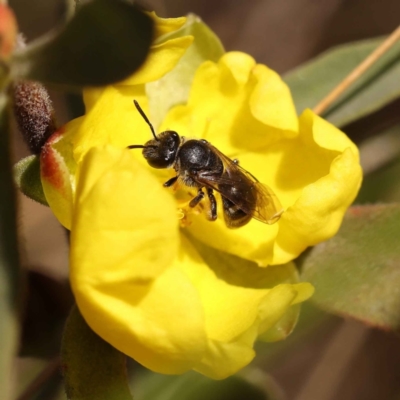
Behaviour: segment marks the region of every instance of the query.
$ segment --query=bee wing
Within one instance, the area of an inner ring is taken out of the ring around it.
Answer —
[[[258,220],[265,223],[269,224],[273,224],[278,221],[284,210],[279,200],[273,191],[267,186],[257,181],[252,183],[256,186],[257,196],[257,201],[255,206],[252,212],[253,217]]]
[[[234,162],[214,147],[209,144],[218,155],[223,163],[224,167],[224,172],[222,176],[208,175],[202,175],[198,177],[198,181],[220,193],[224,197],[231,201],[246,213],[251,214],[253,218],[265,223],[270,224],[277,222],[284,210],[280,202],[274,192],[267,186],[261,183],[249,172]],[[256,199],[255,203],[253,195],[247,197],[245,192],[239,199],[238,196],[232,196],[232,191],[228,191],[222,188],[231,187],[239,187],[243,185],[243,179],[247,180],[247,184],[251,186],[252,193],[256,192]]]

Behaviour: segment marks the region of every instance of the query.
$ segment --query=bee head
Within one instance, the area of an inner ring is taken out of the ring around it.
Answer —
[[[159,169],[171,167],[175,161],[176,155],[180,145],[180,137],[177,132],[173,131],[166,131],[159,134],[156,138],[149,141],[145,143],[142,153],[144,157],[147,161],[151,167]]]
[[[151,167],[159,169],[167,168],[172,166],[175,160],[180,144],[180,137],[176,131],[164,131],[157,136],[152,125],[136,100],[134,100],[134,104],[140,114],[150,128],[154,139],[150,140],[143,145],[131,145],[127,147],[130,149],[136,149],[140,148],[143,149],[142,154]]]

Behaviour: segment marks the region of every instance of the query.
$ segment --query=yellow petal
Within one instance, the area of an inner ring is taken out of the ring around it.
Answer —
[[[162,373],[180,373],[190,369],[203,352],[205,344],[203,315],[197,294],[186,277],[172,265],[175,259],[180,257],[178,253],[179,233],[177,225],[175,204],[171,196],[162,188],[151,174],[137,163],[129,151],[107,148],[92,150],[85,156],[79,177],[71,239],[71,284],[79,307],[88,324],[102,337],[118,349],[134,358],[149,368]]]
[[[193,41],[193,36],[185,36],[168,40],[165,42],[157,44],[151,46],[149,53],[144,64],[128,78],[123,81],[118,83],[118,85],[139,85],[158,80],[168,72],[173,69],[187,49]]]
[[[333,236],[339,228],[346,210],[352,203],[359,189],[361,182],[362,173],[357,157],[349,147],[333,161],[329,174],[303,189],[303,193],[293,206],[286,211],[279,222],[279,232],[275,245],[273,263],[281,263],[294,258],[309,246],[319,243]]]
[[[213,379],[224,379],[234,374],[251,362],[255,356],[255,352],[253,348],[257,333],[257,329],[256,326],[252,326],[234,341],[230,342],[222,342],[215,340],[209,339],[207,345],[207,351],[200,363],[193,368],[196,371]]]
[[[286,309],[284,313],[278,321],[274,324],[269,324],[269,326],[265,327],[264,331],[260,330],[260,334],[258,339],[267,342],[273,342],[285,339],[293,330],[296,326],[300,311],[300,303],[305,301],[313,295],[314,291],[314,287],[309,283],[303,282],[292,285],[292,286],[297,292],[295,299],[292,301],[292,305]],[[295,276],[297,276],[297,270],[293,263],[288,263],[293,266],[296,271]],[[279,269],[279,266],[274,267]]]
[[[163,35],[169,33],[176,31],[184,25],[186,21],[186,17],[168,18],[162,18],[156,15],[157,14],[153,11],[149,13],[153,19],[155,23],[154,28],[155,26],[155,38],[158,38]]]
[[[206,341],[204,333],[201,306],[197,294],[186,277],[174,268],[170,268],[157,278],[153,284],[140,284],[127,280],[122,281],[117,285],[106,280],[103,284],[81,282],[73,286],[78,306],[86,321],[97,334],[116,348],[155,372],[169,374],[179,374],[190,370],[203,353]],[[188,309],[188,302],[192,308]]]
[[[286,210],[279,223],[279,232],[274,251],[274,263],[282,263],[303,251],[306,247],[314,245],[333,236],[339,228],[346,209],[350,206],[359,190],[362,178],[362,172],[359,162],[358,149],[345,134],[326,121],[315,115],[311,110],[307,110],[300,116],[300,130],[306,144],[317,143],[324,152],[325,161],[329,161],[336,154],[329,166],[329,172],[313,183],[306,185],[297,200]]]
[[[89,152],[80,166],[73,222],[74,250],[77,255],[81,270],[86,267],[88,275],[94,265],[97,272],[106,271],[113,265],[118,265],[121,275],[117,276],[116,271],[113,272],[115,280],[122,280],[128,269],[131,281],[136,276],[138,280],[149,279],[159,274],[172,260],[177,252],[178,240],[178,233],[175,202],[170,194],[162,188],[152,174],[138,164],[129,150],[107,148],[103,150],[94,148]]]
[[[85,87],[83,90],[83,99],[85,107],[85,113],[88,114],[94,106],[98,99],[99,99],[106,88],[107,87]]]
[[[258,341],[270,342],[274,342],[279,341],[285,339],[288,335],[292,333],[298,321],[299,316],[301,307],[297,304],[291,306],[277,323],[265,332],[258,337]]]
[[[335,151],[342,152],[347,148],[351,149],[358,160],[359,154],[357,146],[350,140],[348,136],[330,123],[317,115],[310,109],[306,109],[299,118],[301,128],[306,141],[313,141],[322,148]]]
[[[71,138],[82,122],[82,118],[77,118],[61,128],[50,137],[44,146],[40,155],[41,173],[41,181],[45,196],[48,203],[59,222],[67,229],[71,229],[72,215],[72,208],[75,191],[75,182],[76,164],[73,157],[72,140]]]
[[[144,85],[139,86],[110,86],[106,87],[90,110],[85,116],[74,138],[74,155],[77,162],[79,163],[85,153],[94,147],[109,144],[116,147],[125,148],[131,144],[143,144],[151,138],[151,133],[149,128],[134,106],[133,101],[135,98],[146,113],[147,111],[147,99],[144,92]],[[131,153],[141,156],[139,149]]]
[[[278,129],[285,130],[285,137],[293,137],[298,135],[298,122],[295,108],[291,96],[290,90],[277,73],[268,68],[264,65],[259,64],[254,67],[252,72],[253,76],[257,79],[257,83],[250,98],[250,105],[251,111],[255,118],[267,125]]]
[[[304,300],[312,294],[312,289],[309,284],[291,284],[285,282],[296,282],[298,278],[295,267],[291,264],[265,269],[259,269],[254,263],[214,250],[195,241],[193,243],[203,258],[200,258],[190,249],[191,245],[188,241],[182,240],[183,245],[187,251],[192,252],[192,262],[187,264],[181,264],[180,269],[187,275],[199,294],[204,311],[206,332],[208,339],[208,344],[205,354],[194,369],[213,378],[222,379],[236,372],[250,362],[254,356],[253,345],[258,336],[275,325],[286,312],[291,305]]]
[[[229,76],[233,78],[236,83],[240,85],[244,85],[248,82],[250,75],[253,71],[256,65],[254,58],[249,55],[245,53],[232,51],[227,53],[222,56],[219,63],[219,68],[227,75],[221,77],[229,80]],[[229,86],[225,88],[229,91]]]
[[[215,248],[227,253],[236,255],[255,262],[261,266],[269,265],[272,261],[274,243],[279,231],[278,224],[268,225],[253,219],[246,225],[238,229],[229,229],[226,227],[222,213],[222,203],[218,201],[218,219],[213,222],[208,221],[203,214],[191,216],[193,223],[186,228],[193,237]]]
[[[276,73],[261,65],[255,65],[254,59],[244,53],[236,52],[231,52],[224,55],[217,64],[209,61],[202,64],[197,71],[195,76],[187,105],[173,108],[162,125],[163,129],[169,128],[174,129],[185,136],[207,139],[224,153],[230,156],[235,156],[241,152],[251,150],[260,151],[272,143],[282,138],[296,136],[298,129],[297,119],[294,106],[288,88]]]

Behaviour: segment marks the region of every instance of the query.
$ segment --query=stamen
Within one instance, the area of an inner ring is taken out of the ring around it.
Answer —
[[[190,201],[192,200],[193,196],[191,195],[190,199],[185,201],[180,201],[177,199],[178,206],[177,210],[177,214],[181,228],[183,228],[187,227],[191,225],[193,221],[191,217],[193,215],[198,215],[202,213],[204,209],[202,202],[201,202],[197,205],[194,207],[190,207]]]

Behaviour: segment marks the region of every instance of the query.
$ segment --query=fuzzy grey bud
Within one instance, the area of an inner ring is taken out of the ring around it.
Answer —
[[[46,141],[56,129],[53,106],[47,91],[40,83],[28,81],[21,81],[14,83],[13,89],[14,111],[18,126],[30,149],[35,154],[39,154],[43,145]]]

